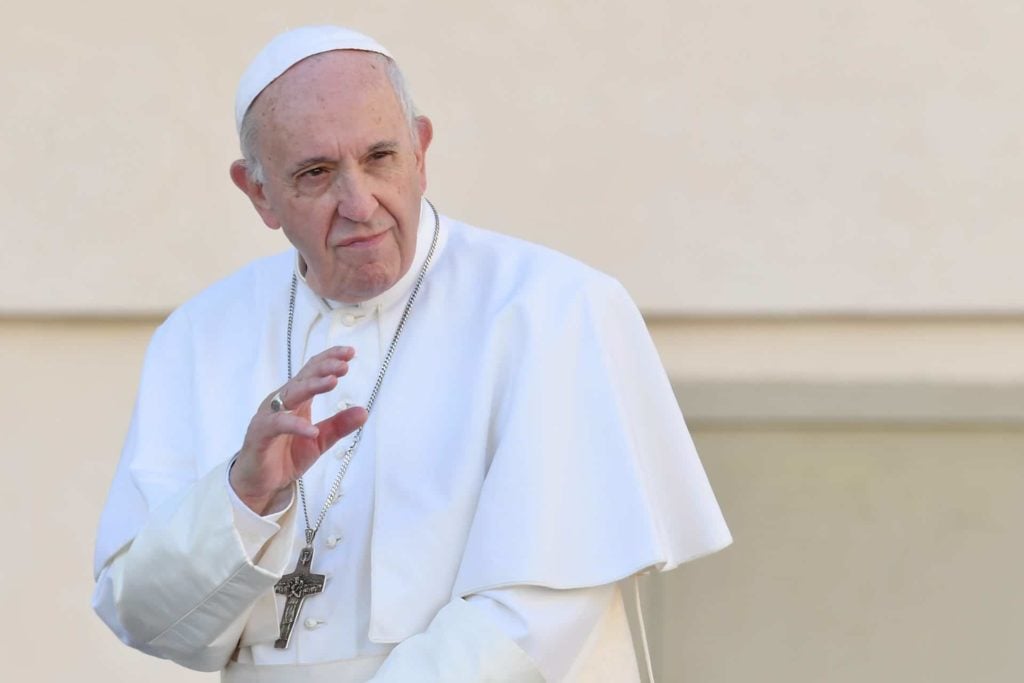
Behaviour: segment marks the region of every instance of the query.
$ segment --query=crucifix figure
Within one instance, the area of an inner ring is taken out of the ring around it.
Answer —
[[[275,585],[276,593],[287,596],[286,602],[281,621],[279,637],[275,642],[275,648],[282,649],[287,648],[292,630],[302,604],[306,596],[317,594],[323,591],[326,577],[320,574],[312,574],[310,568],[313,555],[313,550],[311,546],[306,546],[302,550],[295,568],[292,572],[283,576]]]

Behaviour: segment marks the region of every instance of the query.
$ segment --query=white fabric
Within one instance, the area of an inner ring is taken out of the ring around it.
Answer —
[[[236,129],[240,132],[245,113],[256,98],[267,86],[292,66],[302,60],[313,55],[334,50],[357,50],[374,52],[390,57],[390,53],[373,39],[350,29],[334,26],[306,26],[279,35],[270,41],[253,60],[243,74],[236,93],[235,106]]]
[[[289,534],[283,534],[258,551],[269,559],[249,566],[231,539],[230,496],[223,467],[212,471],[138,534],[130,552],[117,556],[101,574],[95,604],[102,617],[131,645],[152,655],[171,658],[189,668],[211,671],[227,666],[225,680],[256,681],[327,680],[361,682],[370,679],[392,648],[384,645],[380,655],[356,654],[320,667],[309,663],[347,651],[344,636],[332,636],[320,651],[300,624],[293,641],[294,662],[254,663],[252,650],[269,646],[277,632],[281,609],[267,589],[294,559],[285,554],[292,546]],[[603,679],[579,678],[566,674],[597,658],[603,664],[595,670],[608,671],[611,665],[625,672],[614,679],[619,683],[635,680],[624,674],[635,670],[627,629],[609,629],[620,606],[617,589],[598,587],[565,592],[521,587],[500,589],[469,597],[466,609],[450,608],[445,619],[435,618],[426,633],[414,637],[417,644],[389,657],[388,677],[380,680],[425,680],[426,671],[476,673],[475,677],[449,678],[439,673],[439,680],[522,682],[537,680],[538,669],[548,681],[586,681]],[[227,662],[238,642],[237,662]],[[423,664],[427,652],[433,653],[430,666]],[[144,586],[133,589],[131,577]],[[464,614],[457,620],[452,610]]]
[[[564,681],[573,667],[578,666],[579,661],[594,658],[598,654],[585,647],[598,626],[606,621],[614,603],[621,604],[622,598],[615,584],[582,589],[560,590],[529,586],[493,590],[466,598],[467,603],[478,610],[525,651],[547,681]],[[627,669],[633,665],[631,651],[626,657],[622,667]],[[607,649],[610,644],[606,641],[601,643],[600,650]],[[615,677],[616,683],[625,683],[627,678]]]
[[[490,621],[461,599],[456,598],[441,609],[425,632],[413,636],[398,644],[373,678],[373,683],[407,683],[414,680],[418,683],[437,683],[483,681],[526,683],[544,683],[544,679],[527,656]]]
[[[231,663],[222,671],[221,679],[222,683],[365,683],[371,679],[385,659],[385,656],[368,656],[354,659],[293,666],[265,666],[237,663]]]
[[[543,683],[546,679],[538,672],[528,657],[507,638],[491,621],[460,599],[456,599],[441,609],[426,631],[403,642],[385,659],[381,657],[365,657],[316,665],[292,666],[257,666],[245,664],[229,663],[221,678],[226,683],[290,683],[296,681],[307,683],[438,683],[479,681],[529,683]]]
[[[640,683],[640,675],[638,670],[627,616],[621,594],[616,586],[614,599],[610,602],[606,611],[591,630],[582,648],[582,654],[576,658],[570,671],[560,683]],[[647,683],[654,683],[653,679]]]
[[[232,509],[232,519],[234,527],[237,532],[245,554],[252,562],[258,562],[258,557],[265,545],[281,528],[278,523],[280,519],[291,507],[295,501],[294,491],[291,499],[286,507],[279,511],[263,516],[259,515],[245,505],[230,486],[229,477],[225,477],[225,484]],[[229,476],[230,468],[224,473]]]
[[[500,647],[501,631],[492,633],[497,643],[482,640],[478,628],[481,622],[463,610],[459,613],[471,617],[465,623],[452,617],[453,605],[449,604],[435,619],[425,638],[410,648],[400,646],[379,678],[373,677],[385,660],[379,655],[311,665],[287,666],[259,666],[248,664],[230,663],[222,675],[224,683],[354,683],[396,681],[428,681],[429,671],[453,672],[454,667],[479,666],[475,672],[462,672],[462,676],[438,677],[439,681],[500,681],[514,675],[526,680],[536,680],[536,674],[527,667],[517,672],[509,663],[517,664],[521,661],[514,651],[494,657],[494,650]],[[608,586],[601,589],[613,594],[593,628],[580,631],[585,637],[581,654],[568,671],[537,667],[543,675],[542,680],[569,683],[639,683],[640,677],[633,662],[628,623],[617,588]],[[449,646],[445,648],[455,659],[440,658],[430,642],[440,637],[455,643],[466,631],[465,625],[471,626],[468,640],[481,643],[482,647],[454,650]],[[465,601],[476,608],[481,602],[474,597]],[[565,604],[558,604],[557,611],[566,613]],[[465,650],[473,652],[472,658],[467,661]],[[518,619],[518,613],[500,619]],[[491,631],[490,625],[483,623],[483,631]],[[488,607],[487,618],[494,617],[493,611]],[[498,673],[488,678],[483,677],[489,671]],[[549,648],[557,647],[555,642],[545,644]],[[544,607],[549,610],[553,596]]]
[[[387,653],[391,646],[423,632],[451,600],[518,585],[570,589],[609,584],[646,568],[666,569],[727,544],[730,539],[641,318],[618,283],[548,250],[442,219],[442,240],[347,479],[342,503],[332,508],[318,539],[314,565],[337,595],[308,600],[301,619],[323,617],[325,624],[300,632],[296,648],[271,653],[279,604],[270,590],[275,576],[294,565],[301,514],[295,503],[280,517],[281,531],[234,529],[229,495],[209,493],[237,551],[227,565],[259,584],[245,609],[219,602],[219,586],[226,585],[224,564],[167,577],[177,607],[193,610],[178,627],[221,648],[178,658],[223,663],[237,639],[256,663],[297,663]],[[292,252],[254,263],[177,310],[157,332],[147,356],[136,410],[97,538],[96,573],[110,566],[97,585],[96,610],[132,645],[153,652],[152,640],[175,630],[175,623],[135,624],[139,595],[131,595],[129,572],[111,559],[132,556],[151,534],[147,518],[198,519],[178,510],[215,469],[223,490],[224,462],[237,450],[256,404],[284,381],[288,290],[295,257]],[[331,329],[358,336],[361,324],[339,327],[329,307],[302,284],[295,315],[295,368],[332,341]],[[401,312],[405,280],[375,302],[357,347],[358,360],[379,359]],[[311,514],[316,514],[338,461],[327,453],[307,476]],[[192,614],[204,615],[204,600],[213,600],[230,629],[217,634],[189,624]],[[374,361],[361,379],[357,361],[341,386],[365,388],[377,369]],[[428,244],[433,213],[423,208],[416,259]],[[191,537],[208,555],[229,536],[223,531],[211,538]],[[314,403],[315,416],[334,411],[334,394]],[[267,531],[272,534],[252,564],[245,554]],[[324,545],[337,529],[344,540],[329,551]]]
[[[142,651],[179,662],[193,669],[213,671],[221,668],[239,643],[264,642],[277,636],[276,610],[272,587],[290,562],[294,562],[291,543],[280,534],[263,547],[260,562],[254,563],[246,556],[233,523],[231,505],[224,482],[227,463],[223,463],[174,497],[153,508],[137,537],[107,565],[98,581],[92,602],[96,611],[124,642]],[[281,518],[290,528],[294,507]]]

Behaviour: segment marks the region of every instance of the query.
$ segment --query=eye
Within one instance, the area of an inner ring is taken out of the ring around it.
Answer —
[[[300,173],[300,178],[315,178],[327,173],[328,171],[327,169],[321,166],[317,166],[306,170]]]
[[[329,165],[322,164],[312,166],[300,171],[294,176],[293,185],[300,194],[311,196],[322,192],[330,185],[333,167]]]
[[[370,161],[380,161],[395,155],[395,152],[392,150],[380,150],[373,152],[369,156]]]

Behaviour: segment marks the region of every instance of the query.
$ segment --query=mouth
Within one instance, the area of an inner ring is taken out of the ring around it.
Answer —
[[[371,235],[355,236],[347,238],[336,245],[342,248],[367,248],[375,246],[381,242],[388,231],[386,230],[379,233]]]

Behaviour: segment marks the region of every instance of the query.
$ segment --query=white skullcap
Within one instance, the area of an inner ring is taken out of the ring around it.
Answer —
[[[272,39],[252,61],[241,78],[236,95],[235,106],[236,129],[240,132],[243,118],[248,109],[259,94],[272,82],[292,66],[302,60],[313,55],[334,50],[358,50],[378,53],[391,58],[391,54],[372,38],[346,28],[326,25],[301,27],[281,34]]]

